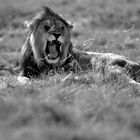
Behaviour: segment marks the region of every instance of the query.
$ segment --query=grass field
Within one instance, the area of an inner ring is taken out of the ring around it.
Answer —
[[[51,7],[56,11],[63,15],[69,21],[73,22],[74,28],[72,32],[72,41],[75,47],[82,50],[101,52],[111,52],[129,57],[132,61],[140,62],[140,0],[51,0],[0,0],[0,140],[140,140],[140,86],[129,84],[124,76],[117,76],[110,73],[104,78],[100,73],[92,72],[82,75],[71,75],[65,81],[66,74],[64,73],[46,77],[42,75],[41,79],[33,79],[26,85],[20,85],[17,79],[18,73],[13,73],[12,68],[17,66],[17,62],[20,57],[20,49],[26,37],[26,28],[23,22],[31,19],[40,8],[40,6],[44,4]]]

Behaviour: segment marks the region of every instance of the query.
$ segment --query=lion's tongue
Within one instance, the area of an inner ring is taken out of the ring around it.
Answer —
[[[52,58],[57,58],[58,54],[57,50],[56,49],[56,44],[50,44],[49,47],[49,57]]]

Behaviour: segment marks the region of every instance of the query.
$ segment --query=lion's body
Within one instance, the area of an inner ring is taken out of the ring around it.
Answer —
[[[91,71],[102,72],[104,75],[111,72],[122,73],[130,77],[134,80],[138,82],[140,82],[140,66],[139,64],[128,59],[127,57],[111,53],[105,53],[89,52],[76,50],[73,50],[71,56],[72,54],[73,61],[75,61],[75,64],[74,72],[86,72]]]

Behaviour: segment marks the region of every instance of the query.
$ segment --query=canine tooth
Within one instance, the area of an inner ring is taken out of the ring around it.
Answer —
[[[60,51],[62,51],[62,43],[60,46]]]
[[[62,36],[61,35],[58,39],[58,42],[59,40],[62,44],[64,41],[64,40]]]

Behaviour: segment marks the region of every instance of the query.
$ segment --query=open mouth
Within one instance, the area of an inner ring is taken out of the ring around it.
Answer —
[[[62,49],[62,46],[63,42],[64,42],[62,37],[60,33],[53,33],[51,34],[50,34],[47,40],[45,52],[46,54],[46,61],[49,63],[57,63],[59,60]]]

